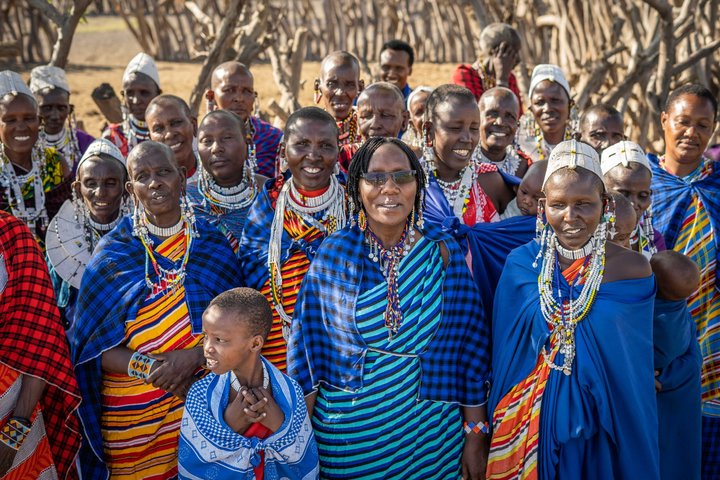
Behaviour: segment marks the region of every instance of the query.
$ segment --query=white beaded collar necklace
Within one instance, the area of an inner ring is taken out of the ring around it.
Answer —
[[[231,386],[235,391],[236,393],[240,393],[242,386],[234,371],[230,370],[230,376]],[[261,363],[263,368],[263,389],[267,390],[269,386],[269,374],[266,365],[263,363]]]
[[[184,228],[185,222],[181,214],[179,221],[175,225],[166,228],[157,226],[153,224],[146,218],[145,225],[149,233],[157,237],[169,237],[173,236],[177,234]]]

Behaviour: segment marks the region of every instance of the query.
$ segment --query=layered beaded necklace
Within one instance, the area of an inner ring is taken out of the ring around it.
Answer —
[[[398,242],[389,248],[385,248],[377,237],[369,228],[364,229],[365,241],[369,248],[368,258],[379,265],[387,284],[387,304],[384,316],[385,325],[388,330],[388,340],[391,341],[402,325],[403,315],[400,305],[398,280],[401,260],[407,255],[414,244],[416,232],[410,220],[406,224]]]
[[[45,163],[44,150],[40,142],[36,142],[32,151],[30,171],[22,175],[17,175],[12,162],[5,156],[4,146],[0,141],[0,186],[5,187],[5,194],[12,214],[27,224],[31,230],[35,230],[36,222],[40,223],[41,228],[47,227],[48,217],[45,205],[45,194],[43,184],[43,177],[45,173]],[[24,196],[28,194],[32,189],[34,202],[34,208],[26,206]]]
[[[39,133],[39,140],[44,149],[48,147],[54,147],[58,152],[62,158],[69,172],[80,158],[81,154],[77,137],[72,128],[69,129],[64,127],[61,131],[56,134],[47,134],[42,128]]]
[[[341,121],[337,122],[338,130],[338,139],[340,145],[353,144],[358,142],[358,119],[355,110],[353,109],[348,116],[348,117]]]
[[[73,206],[75,213],[75,221],[83,227],[88,251],[92,253],[100,238],[106,233],[110,231],[118,225],[123,216],[123,207],[121,207],[116,218],[110,222],[104,224],[93,220],[86,206],[80,199],[73,198]]]
[[[216,207],[226,210],[237,210],[247,208],[254,200],[257,194],[257,189],[255,179],[255,173],[245,165],[242,181],[238,185],[231,187],[222,187],[216,183],[212,177],[205,169],[201,169],[198,181],[198,189],[203,198],[203,202],[208,202]]]
[[[128,145],[128,152],[132,150],[137,144],[150,138],[148,128],[146,122],[135,119],[132,115],[127,115],[123,122],[123,132],[126,137]]]
[[[172,294],[183,285],[186,274],[186,269],[189,258],[193,238],[197,236],[193,217],[187,219],[183,214],[177,224],[166,228],[158,227],[149,222],[143,212],[135,215],[133,219],[134,223],[133,234],[139,238],[145,250],[145,284],[151,291],[151,296],[168,293]],[[153,242],[148,235],[148,232],[158,237],[170,237],[179,234],[184,228],[185,234],[185,251],[179,267],[167,269],[159,265],[153,250]],[[157,280],[151,280],[151,267]]]
[[[283,336],[287,342],[289,338],[291,318],[285,311],[283,305],[282,278],[280,261],[285,212],[288,209],[302,218],[307,224],[315,227],[326,236],[344,227],[346,222],[345,193],[336,176],[331,175],[329,188],[320,196],[311,198],[302,196],[295,186],[292,177],[285,182],[277,198],[276,207],[270,231],[270,236],[268,248],[268,264],[272,303],[281,320]],[[315,217],[322,213],[320,220]]]
[[[496,162],[488,158],[482,151],[480,144],[479,143],[473,153],[473,162],[488,163],[496,165],[498,169],[510,175],[515,175],[520,164],[520,158],[516,150],[513,145],[506,146],[506,154],[502,161]]]
[[[230,376],[231,386],[235,392],[239,394],[242,388],[242,386],[234,371],[230,370]],[[263,387],[266,391],[268,389],[270,384],[269,379],[269,374],[266,365],[261,362],[263,370]]]
[[[539,156],[538,161],[546,160],[548,155],[545,153],[546,149],[549,153],[555,145],[552,146],[545,141],[543,133],[539,126],[536,125],[535,129],[536,145],[536,149]],[[572,133],[570,128],[566,126],[564,137],[565,141],[572,139]]]
[[[576,325],[587,316],[593,304],[603,279],[605,263],[605,250],[607,227],[606,222],[601,222],[589,242],[579,250],[567,250],[559,244],[556,233],[546,227],[541,243],[545,249],[541,271],[538,277],[541,311],[551,331],[551,338],[555,340],[559,353],[563,354],[563,364],[559,365],[553,362],[552,355],[543,345],[542,354],[545,362],[551,369],[560,371],[569,376],[572,372],[572,364],[576,353],[575,334]],[[558,255],[571,260],[586,258],[580,272],[568,290],[569,298],[564,298],[559,276],[561,275]],[[582,289],[577,298],[572,298],[573,290],[582,282]],[[542,248],[537,257],[542,254]]]
[[[474,157],[468,165],[460,171],[458,179],[450,182],[441,180],[437,175],[437,171],[435,171],[435,178],[450,206],[451,206],[456,217],[462,218],[469,202],[469,195],[472,188],[475,184],[477,180],[477,162]]]

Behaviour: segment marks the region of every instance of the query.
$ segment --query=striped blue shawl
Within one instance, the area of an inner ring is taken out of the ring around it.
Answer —
[[[363,284],[363,263],[359,261],[365,250],[363,235],[356,226],[349,226],[325,239],[307,273],[296,304],[288,350],[288,373],[300,383],[306,395],[316,389],[321,381],[349,392],[363,387],[364,361],[368,348],[355,326],[356,303],[360,293],[374,286]],[[450,254],[443,286],[443,314],[442,323],[428,347],[419,357],[422,372],[419,399],[459,403],[463,405],[476,406],[485,403],[490,372],[489,368],[490,342],[488,319],[484,318],[481,299],[468,271],[463,254],[455,241],[437,228],[430,226],[422,231],[429,240],[442,243]]]
[[[121,344],[125,336],[125,322],[134,318],[150,291],[145,283],[145,252],[140,240],[132,235],[132,220],[126,216],[116,228],[103,237],[84,273],[79,293],[75,320],[76,330],[71,349],[75,371],[83,398],[79,411],[84,431],[83,451],[81,452],[83,476],[89,478],[104,478],[108,475],[104,462],[103,445],[100,427],[101,409],[100,385],[102,381],[101,356],[103,352]],[[223,291],[242,285],[238,262],[225,237],[214,227],[199,218],[196,224],[199,238],[193,239],[184,285],[193,333],[198,334],[202,331],[202,313],[212,299]],[[161,256],[156,257],[163,268],[173,268],[173,263]]]
[[[677,241],[683,223],[686,217],[686,212],[692,201],[694,193],[698,196],[707,210],[712,228],[715,233],[714,238],[716,251],[720,256],[720,162],[712,162],[712,173],[704,178],[690,183],[660,168],[658,157],[649,153],[648,157],[653,174],[652,189],[653,224],[662,234],[668,249],[672,249]]]
[[[317,447],[302,391],[298,384],[263,358],[262,360],[270,374],[273,398],[283,412],[285,418],[280,428],[265,439],[243,436],[233,431],[223,419],[228,403],[230,387],[230,373],[219,376],[211,373],[193,385],[188,394],[182,421],[178,458],[180,479],[209,479],[213,478],[254,479],[253,466],[257,466],[260,460],[259,452],[264,451],[264,478],[269,480],[282,478],[297,479],[316,479],[319,473],[319,463]]]

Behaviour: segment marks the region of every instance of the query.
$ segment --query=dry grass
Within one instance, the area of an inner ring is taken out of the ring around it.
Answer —
[[[67,71],[72,93],[71,101],[75,106],[77,118],[82,121],[86,130],[93,135],[98,135],[104,123],[104,119],[92,100],[91,93],[94,88],[104,82],[110,83],[119,94],[122,75],[125,65],[139,50],[139,46],[119,17],[89,17],[87,22],[80,25],[76,33]],[[200,63],[168,63],[162,62],[158,64],[163,92],[175,94],[188,99],[201,67]],[[434,86],[449,82],[455,65],[445,64],[418,63],[414,68],[414,72],[410,80],[413,86],[422,84]],[[251,67],[255,78],[255,87],[258,92],[262,108],[273,98],[279,99],[279,92],[273,78],[270,64],[256,64]],[[301,94],[301,104],[306,105],[313,105],[313,81],[319,70],[319,64],[315,62],[304,63],[302,74],[304,84]],[[23,72],[26,77],[29,72]]]

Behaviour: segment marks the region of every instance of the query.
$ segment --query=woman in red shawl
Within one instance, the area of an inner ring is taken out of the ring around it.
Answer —
[[[74,412],[80,402],[79,390],[72,369],[69,352],[45,261],[31,232],[24,223],[5,212],[0,211],[0,478],[7,480],[58,478],[62,479],[77,478],[75,463],[80,444],[79,422]]]

